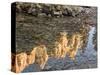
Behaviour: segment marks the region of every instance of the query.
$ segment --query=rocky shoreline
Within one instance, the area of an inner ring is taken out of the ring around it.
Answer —
[[[87,7],[85,6],[74,6],[74,7],[71,5],[61,5],[57,4],[59,5],[50,4],[46,4],[36,3],[38,4],[32,3],[21,3],[17,2],[16,5],[16,9],[17,13],[26,13],[30,15],[32,15],[36,17],[39,16],[45,16],[58,17],[56,16],[60,17],[69,16],[73,16],[74,17],[83,12],[85,12],[84,8],[92,8],[88,6]]]

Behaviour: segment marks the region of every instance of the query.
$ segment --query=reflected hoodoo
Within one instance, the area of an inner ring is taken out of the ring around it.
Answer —
[[[38,65],[39,68],[40,69],[35,71],[42,71],[51,70],[49,71],[56,70],[76,69],[87,68],[91,68],[91,67],[95,68],[97,65],[97,41],[96,34],[97,36],[96,22],[97,13],[96,15],[97,9],[96,7],[90,7],[88,8],[83,6],[79,6],[61,5],[44,4],[20,3],[22,4],[18,3],[16,5],[16,50],[16,54],[12,53],[12,69],[10,69],[14,72],[18,73],[22,72],[26,69],[28,69],[26,67],[29,67],[29,68],[28,71],[30,71],[30,69],[34,70],[34,68],[30,68],[29,65],[30,66]]]

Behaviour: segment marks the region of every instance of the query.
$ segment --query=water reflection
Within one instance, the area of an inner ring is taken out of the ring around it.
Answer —
[[[97,54],[95,50],[94,49],[94,45],[93,40],[94,34],[96,30],[95,27],[90,27],[89,25],[83,24],[83,22],[84,20],[79,17],[67,17],[59,18],[43,17],[39,17],[37,18],[32,16],[21,14],[17,14],[16,20],[17,18],[16,27],[16,39],[17,43],[16,44],[17,54],[21,54],[21,53],[25,52],[26,54],[27,59],[25,59],[25,61],[30,61],[26,63],[28,64],[27,65],[28,69],[24,67],[21,70],[25,68],[24,72],[29,72],[30,70],[29,65],[35,65],[36,63],[41,66],[37,66],[40,67],[44,70],[58,70],[57,66],[61,68],[58,69],[69,69],[68,66],[69,64],[71,69],[73,68],[73,65],[71,64],[74,64],[74,68],[76,69],[82,67],[80,68],[84,68],[85,63],[86,65],[85,69],[91,62],[88,60],[95,60],[95,61],[91,61],[96,64],[96,53]],[[16,60],[18,61],[22,60],[21,59],[17,59],[17,57],[16,56]],[[36,51],[32,50],[35,48],[39,50]],[[45,49],[39,45],[44,45]],[[46,69],[49,65],[50,69]],[[38,49],[41,49],[41,52],[39,52],[40,50]],[[67,63],[67,62],[71,62],[72,63]],[[53,65],[56,63],[57,65]],[[59,65],[60,63],[61,65],[60,67]],[[18,56],[20,57],[22,55]],[[39,71],[41,70],[40,68]],[[24,57],[23,59],[24,61]],[[19,63],[21,63],[20,61]],[[64,67],[63,65],[64,63]],[[75,61],[77,62],[74,62]],[[24,65],[24,62],[23,63]],[[15,64],[16,66],[16,63]],[[53,66],[55,67],[52,67]]]
[[[93,39],[95,31],[95,27],[90,27],[89,35],[88,38],[88,42],[86,48],[85,54],[88,56],[92,55],[90,54],[95,55],[96,53],[96,52],[94,48]]]

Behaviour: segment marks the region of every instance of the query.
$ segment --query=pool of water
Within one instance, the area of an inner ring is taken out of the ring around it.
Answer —
[[[95,27],[90,27],[90,29],[88,33],[88,38],[87,36],[88,40],[86,47],[84,49],[86,50],[83,52],[80,50],[79,49],[75,58],[75,60],[71,60],[67,55],[65,58],[61,59],[52,58],[52,57],[48,59],[48,60],[43,70],[43,71],[47,71],[62,70],[66,70],[79,69],[94,68],[98,67],[97,66],[97,53],[95,49],[94,50],[93,41],[93,37],[96,30]],[[22,71],[24,72],[34,72],[41,71],[38,65],[37,64],[33,64],[29,66]]]

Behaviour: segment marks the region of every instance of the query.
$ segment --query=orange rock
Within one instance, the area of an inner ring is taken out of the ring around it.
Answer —
[[[69,44],[71,44],[70,47],[74,47],[73,46],[75,42],[75,37],[77,36],[75,35],[76,34],[72,35],[71,39],[71,43]]]
[[[47,50],[45,46],[46,45],[40,45],[34,48],[35,52],[35,63],[36,63],[41,67],[39,68],[43,69],[48,59]]]
[[[58,41],[61,46],[61,56],[63,59],[66,55],[66,50],[68,42],[67,35],[67,33],[65,32],[60,32],[60,37],[59,35]]]
[[[27,58],[27,54],[25,53],[20,53],[16,55],[12,55],[12,64],[13,62],[12,67],[12,71],[18,73],[20,73],[22,70],[23,72],[23,70],[27,65],[27,61],[26,63]]]
[[[62,47],[60,43],[56,42],[55,43],[54,53],[53,57],[58,58],[62,57],[61,56],[61,53]]]
[[[69,55],[70,53],[71,48],[70,47],[66,47],[66,54]]]
[[[35,61],[35,50],[34,49],[28,54],[27,55],[27,64],[33,64]]]
[[[69,53],[69,57],[74,60],[78,50],[80,43],[80,36],[78,35],[76,35],[74,41],[73,47],[70,49]]]

